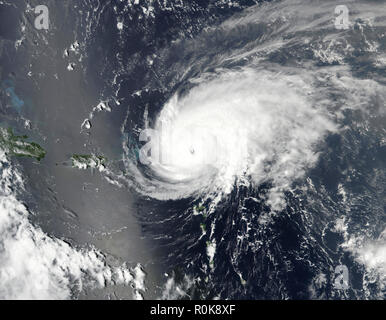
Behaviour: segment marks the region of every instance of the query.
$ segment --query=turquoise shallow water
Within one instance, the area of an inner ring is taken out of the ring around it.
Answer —
[[[157,1],[142,3],[107,1],[65,1],[47,4],[51,17],[49,30],[36,30],[33,25],[34,13],[20,0],[10,10],[18,17],[6,33],[0,32],[1,76],[0,123],[14,128],[40,144],[48,153],[40,163],[29,159],[3,159],[4,167],[16,168],[25,181],[25,190],[19,190],[18,199],[26,204],[30,214],[24,222],[36,237],[38,227],[54,240],[46,246],[33,241],[42,265],[48,254],[69,243],[66,259],[60,260],[60,266],[69,272],[52,275],[41,269],[49,286],[41,291],[41,296],[49,297],[59,278],[61,298],[90,298],[291,299],[384,299],[385,269],[385,103],[385,10],[381,2],[347,1],[349,28],[335,28],[335,2],[303,0],[256,3],[252,1],[188,1]],[[169,125],[168,129],[179,137],[161,145],[161,149],[173,145],[170,166],[146,166],[139,161],[139,152],[146,142],[139,141],[140,132],[146,128],[157,128],[161,119]],[[106,167],[81,170],[70,165],[73,154],[104,156],[107,160]],[[216,157],[209,158],[209,166],[199,166],[193,157],[201,151],[212,152],[213,136],[218,143]],[[92,270],[85,257],[94,250],[104,255],[96,261],[113,269]],[[347,266],[348,286],[336,288],[339,266]],[[113,286],[122,264],[133,277]],[[107,280],[95,290],[88,286],[87,278]],[[23,268],[10,283],[27,279]],[[208,135],[208,139],[194,139],[196,128]],[[76,272],[83,267],[86,271],[83,278]],[[7,238],[0,238],[6,253]],[[246,141],[247,149],[239,148]]]

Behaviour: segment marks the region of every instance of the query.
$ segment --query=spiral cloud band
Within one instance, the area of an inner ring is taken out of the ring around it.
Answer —
[[[231,192],[235,185],[251,185],[256,187],[263,183],[270,185],[267,202],[273,210],[280,210],[284,204],[283,192],[291,188],[292,183],[304,176],[306,170],[315,165],[326,135],[339,131],[343,109],[357,109],[368,103],[369,97],[380,92],[376,81],[362,80],[353,77],[352,72],[346,65],[340,63],[349,53],[350,45],[345,44],[341,34],[334,26],[331,14],[331,5],[320,5],[320,15],[317,20],[310,13],[314,9],[304,3],[283,2],[279,4],[266,5],[226,22],[196,39],[187,41],[175,46],[183,52],[178,62],[173,62],[180,74],[173,81],[180,84],[174,93],[152,120],[153,126],[145,125],[140,140],[146,143],[140,151],[140,160],[144,166],[139,168],[129,160],[127,165],[133,178],[133,184],[140,193],[161,200],[188,198],[205,199],[220,199]],[[242,45],[224,49],[221,42],[236,39]],[[160,57],[160,72],[169,72],[161,68],[161,64],[172,54],[166,50]],[[296,56],[301,50],[309,52],[309,60]],[[315,30],[322,30],[329,35],[321,40]],[[144,113],[145,123],[149,123],[148,115]],[[210,51],[210,58],[205,58],[206,50]],[[337,43],[334,50],[329,46]],[[366,11],[360,7],[362,16]],[[301,59],[305,60],[301,63],[295,62]],[[355,13],[350,17],[355,20]],[[283,66],[282,59],[287,61]]]
[[[158,179],[160,193],[156,197],[172,199],[191,196],[193,194],[225,194],[230,192],[235,181],[259,184],[270,180],[277,189],[285,188],[295,179],[302,175],[305,168],[314,163],[317,157],[313,147],[327,132],[336,129],[328,114],[322,109],[323,101],[317,101],[318,94],[305,78],[295,74],[278,76],[272,71],[261,70],[257,71],[250,68],[243,68],[239,70],[222,72],[215,78],[201,82],[184,96],[175,95],[166,104],[158,116],[152,138],[147,148],[143,148],[142,157]],[[275,206],[279,205],[280,199],[272,194],[271,203]],[[144,154],[151,150],[149,158]]]

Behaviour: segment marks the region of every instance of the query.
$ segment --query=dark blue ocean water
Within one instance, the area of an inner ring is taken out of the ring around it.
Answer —
[[[355,260],[354,256],[342,248],[345,238],[334,227],[337,219],[346,216],[348,233],[357,234],[362,231],[376,240],[385,228],[385,172],[386,154],[384,117],[374,117],[356,110],[344,110],[340,125],[349,127],[342,133],[329,135],[318,150],[320,157],[315,167],[308,169],[305,179],[295,182],[292,190],[285,192],[285,208],[267,224],[260,223],[261,216],[271,211],[265,199],[271,185],[269,181],[255,188],[235,184],[233,191],[221,201],[210,215],[193,215],[193,207],[201,204],[201,199],[193,198],[163,201],[152,199],[136,192],[134,187],[127,187],[132,209],[140,227],[142,237],[149,243],[157,264],[161,270],[174,277],[174,282],[186,292],[178,298],[207,299],[360,299],[382,295],[382,285],[368,280],[365,268]],[[7,120],[20,123],[19,114],[34,117],[33,103],[28,103],[29,88],[23,86],[26,67],[31,55],[38,55],[50,63],[50,54],[60,58],[69,39],[77,39],[82,60],[76,62],[90,91],[98,92],[101,99],[105,99],[113,109],[106,129],[111,135],[105,142],[101,134],[95,138],[95,148],[108,150],[114,159],[117,170],[125,170],[119,159],[121,151],[117,141],[124,136],[130,137],[128,147],[134,160],[141,145],[138,141],[139,129],[144,127],[144,109],[147,109],[150,127],[165,103],[174,93],[189,91],[189,80],[216,68],[213,63],[220,54],[251,44],[253,39],[264,36],[265,29],[259,25],[235,28],[234,32],[225,34],[216,28],[220,23],[254,5],[255,1],[233,1],[231,6],[219,1],[165,1],[154,1],[151,14],[144,14],[142,5],[128,5],[127,1],[85,1],[57,1],[52,13],[56,18],[54,35],[49,32],[27,41],[17,55],[12,55],[12,48],[2,47],[1,66],[2,98],[9,98],[14,108],[2,113]],[[373,66],[367,59],[367,51],[361,52],[360,40],[346,61],[356,77],[365,79],[383,75],[386,68]],[[2,11],[0,36],[9,39],[19,39],[18,25],[27,18],[20,13],[26,8],[23,0],[13,2],[16,6]],[[283,66],[312,62],[311,52],[301,47],[292,47],[270,54],[270,62]],[[346,265],[350,272],[350,287],[346,290],[334,290],[335,268],[339,265]],[[67,116],[81,121],[87,113],[87,103],[90,99],[79,94],[78,99],[83,99],[81,111]],[[208,240],[217,242],[215,259],[211,263],[207,254]],[[379,51],[384,51],[386,44],[381,29],[369,33],[379,40]],[[385,107],[383,97],[374,98],[372,106],[375,110]],[[343,187],[350,202],[344,202],[339,189]],[[40,49],[45,38],[50,39],[49,49]],[[220,66],[229,69],[241,67],[228,62]],[[189,41],[197,37],[202,40],[194,48]],[[117,20],[124,23],[123,33],[117,27]],[[182,66],[194,66],[187,72]],[[316,61],[320,67],[325,66],[322,61]],[[51,73],[57,72],[53,62]],[[208,231],[202,237],[202,227]],[[67,117],[62,109],[60,117]],[[203,203],[204,208],[208,209],[209,203]]]

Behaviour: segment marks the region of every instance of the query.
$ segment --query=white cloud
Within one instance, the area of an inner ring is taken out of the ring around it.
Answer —
[[[62,240],[47,235],[39,228],[30,223],[28,217],[29,213],[26,207],[17,198],[16,190],[23,191],[23,182],[19,173],[10,165],[2,151],[0,151],[0,299],[71,299],[85,287],[103,287],[110,284],[122,284],[126,285],[130,283],[136,288],[139,282],[139,289],[144,290],[144,276],[138,272],[139,265],[133,271],[125,267],[112,267],[107,265],[104,256],[96,250],[75,249]],[[137,274],[141,276],[136,280]],[[135,295],[140,295],[136,290]]]
[[[330,118],[324,101],[318,89],[312,86],[312,78],[307,72],[301,75],[293,74],[282,74],[277,78],[277,72],[266,69],[256,70],[245,68],[238,71],[224,71],[207,78],[203,75],[187,95],[180,97],[176,95],[164,106],[157,120],[155,128],[160,134],[160,150],[167,153],[167,162],[156,163],[151,166],[156,175],[146,182],[143,176],[137,175],[137,181],[141,181],[144,192],[160,199],[174,199],[195,194],[210,196],[228,194],[232,189],[236,178],[239,183],[253,183],[257,185],[269,181],[273,184],[268,200],[272,208],[277,209],[283,205],[283,190],[288,189],[294,180],[304,175],[306,169],[314,164],[318,158],[315,147],[329,131],[336,131],[336,126]]]
[[[365,294],[370,298],[373,298],[373,294],[370,294],[367,288],[367,283],[377,283],[379,286],[379,296],[383,299],[386,288],[386,228],[379,238],[375,240],[366,239],[363,234],[361,235],[348,237],[348,233],[344,232],[345,242],[341,245],[344,249],[352,254],[356,261],[364,266],[366,271],[365,274],[363,286]]]
[[[386,241],[379,242],[375,241],[374,242],[366,243],[363,247],[356,249],[357,258],[362,264],[366,265],[367,268],[377,270],[381,272],[386,275]]]

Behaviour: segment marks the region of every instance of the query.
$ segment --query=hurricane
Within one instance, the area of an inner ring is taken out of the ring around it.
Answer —
[[[280,201],[274,194],[289,187],[290,182],[301,176],[305,169],[315,163],[317,156],[315,147],[327,133],[336,131],[336,125],[328,111],[329,103],[323,100],[323,93],[312,86],[313,77],[307,72],[301,75],[294,73],[278,77],[279,70],[267,71],[268,67],[257,64],[242,67],[238,70],[230,70],[219,71],[213,75],[207,75],[209,79],[192,79],[198,84],[181,97],[176,94],[165,104],[155,122],[155,131],[160,132],[158,153],[165,156],[151,165],[152,178],[148,179],[145,191],[156,198],[173,199],[195,195],[199,197],[229,194],[235,182],[245,184],[251,183],[256,186],[264,182],[271,181],[273,185],[270,200],[273,206],[279,205]],[[281,95],[286,91],[285,98]]]
[[[377,18],[365,11],[368,7],[355,2],[358,16],[368,15],[372,20],[355,23],[359,31],[338,32],[333,28],[330,4],[319,3],[316,10],[313,2],[294,1],[261,5],[226,21],[216,28],[211,28],[194,40],[183,40],[161,55],[154,68],[160,73],[165,72],[164,67],[176,55],[175,50],[180,56],[173,63],[174,70],[165,74],[174,85],[171,96],[156,113],[152,119],[154,131],[159,134],[152,145],[153,152],[156,156],[144,172],[131,165],[139,192],[162,200],[185,198],[192,196],[199,198],[217,198],[230,193],[236,184],[258,186],[263,183],[271,183],[268,200],[273,209],[280,209],[283,205],[282,192],[291,188],[291,183],[304,176],[305,171],[318,161],[318,151],[327,135],[343,130],[342,111],[349,109],[366,111],[365,103],[370,103],[372,95],[383,95],[381,86],[376,80],[356,79],[347,64],[341,61],[355,58],[355,51],[360,43],[352,43],[354,36],[361,37],[364,45],[363,51],[374,52],[377,45],[366,40],[375,27],[383,27],[380,5]],[[144,130],[149,128],[148,113],[143,113]],[[378,54],[373,54],[370,63],[380,63]],[[354,85],[357,90],[350,90]]]
[[[307,216],[300,219],[315,219],[312,207],[325,208],[327,199],[313,200],[306,194],[316,192],[310,175],[323,165],[327,153],[340,158],[333,139],[346,139],[351,125],[360,121],[359,113],[368,119],[384,115],[384,46],[385,10],[381,3],[350,2],[350,25],[345,31],[334,27],[335,16],[331,14],[332,3],[328,1],[275,1],[246,9],[216,26],[208,28],[193,39],[181,39],[159,53],[152,62],[152,68],[157,77],[153,85],[165,87],[168,93],[163,102],[146,108],[138,117],[137,129],[154,131],[153,144],[144,150],[144,157],[149,156],[149,161],[142,164],[128,156],[125,161],[132,187],[140,194],[160,201],[186,201],[191,204],[184,207],[178,202],[180,212],[159,220],[157,226],[179,220],[173,228],[184,228],[191,213],[198,215],[197,208],[205,209],[205,222],[201,224],[202,234],[195,234],[196,241],[208,236],[206,254],[207,258],[196,258],[209,270],[216,270],[215,256],[230,256],[230,270],[218,261],[224,273],[234,273],[240,282],[240,292],[250,292],[245,286],[246,278],[255,278],[266,269],[247,271],[242,263],[253,252],[270,256],[273,269],[290,261],[278,263],[270,234],[276,224],[291,212],[301,210]],[[324,273],[320,271],[308,287],[308,294],[317,294],[318,281],[327,283]],[[324,186],[321,181],[319,193],[329,192],[325,188],[343,188],[343,184]],[[190,248],[198,245],[183,237]],[[170,255],[177,257],[181,254],[178,249]],[[310,242],[299,242],[299,246],[309,246]],[[290,289],[281,297],[291,297]],[[292,280],[280,281],[283,287]],[[216,253],[222,245],[224,251]],[[258,297],[268,294],[260,292]]]
[[[21,67],[2,73],[2,89],[7,99],[4,123],[15,117],[16,135],[10,130],[0,131],[5,138],[20,139],[19,147],[33,138],[42,144],[36,163],[8,163],[14,154],[5,152],[0,163],[20,178],[20,193],[33,199],[31,208],[21,206],[19,196],[12,193],[12,178],[6,178],[5,195],[20,205],[21,218],[12,214],[6,223],[24,222],[23,241],[28,241],[28,234],[42,238],[47,250],[65,248],[67,253],[51,274],[48,262],[41,269],[48,284],[43,296],[50,296],[54,288],[60,288],[59,297],[87,296],[81,286],[96,283],[103,288],[97,294],[118,298],[128,295],[126,287],[110,293],[111,283],[134,288],[130,298],[174,299],[384,299],[386,284],[385,166],[386,162],[386,7],[383,1],[278,0],[274,1],[167,1],[104,1],[82,0],[75,6],[63,1],[55,10],[48,6],[51,21],[47,33],[34,30],[25,18],[22,35],[3,49],[12,63]],[[11,248],[5,247],[10,259],[2,259],[11,271],[14,258]],[[21,271],[7,278],[7,288],[12,288],[12,279],[24,279]],[[36,244],[40,261],[51,261]],[[348,278],[339,283],[340,271]],[[4,236],[0,242],[6,243],[11,236]],[[91,243],[91,249],[82,248],[84,243]],[[74,247],[61,239],[70,238]],[[59,21],[54,14],[67,18]]]

